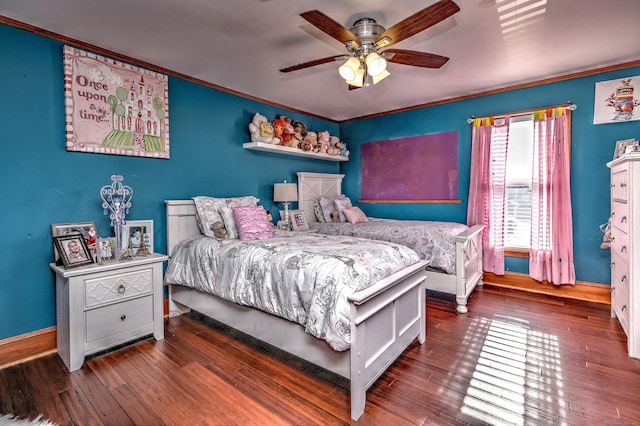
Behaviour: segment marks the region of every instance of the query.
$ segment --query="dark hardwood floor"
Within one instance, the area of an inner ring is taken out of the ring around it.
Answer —
[[[463,424],[568,425],[640,424],[640,361],[626,356],[626,339],[618,322],[610,317],[608,305],[562,299],[487,286],[477,289],[470,298],[468,315],[456,315],[454,302],[429,297],[426,344],[413,344],[368,391],[366,409],[358,425],[459,425]],[[80,370],[69,374],[56,354],[0,370],[0,413],[32,418],[40,415],[58,424],[93,425],[243,425],[247,424],[274,425],[350,424],[348,382],[327,373],[310,373],[227,335],[186,316],[166,320],[166,337],[163,341],[147,340],[118,351],[88,360]]]

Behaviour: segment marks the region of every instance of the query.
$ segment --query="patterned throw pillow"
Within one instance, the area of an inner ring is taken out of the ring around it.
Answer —
[[[267,211],[261,206],[254,207],[246,206],[239,206],[232,208],[240,240],[244,241],[271,238],[273,235],[272,227],[267,219]]]
[[[218,198],[203,196],[192,197],[196,210],[196,220],[203,235],[214,237],[214,233],[211,229],[211,225],[216,222],[220,222],[225,223],[222,214],[221,209],[233,203],[233,205],[252,206],[256,206],[260,200],[253,196],[248,196],[229,198]],[[229,235],[228,227],[227,231]]]
[[[347,221],[344,214],[343,215],[343,210],[347,208],[351,208],[352,206],[351,200],[347,197],[343,198],[345,199],[336,199],[334,202],[335,206],[339,213],[340,221],[343,222]]]
[[[324,223],[325,221],[319,199],[314,199],[313,202],[313,207],[315,216],[317,221],[321,223]]]
[[[324,219],[324,222],[330,223],[332,222],[331,213],[337,209],[334,203],[335,199],[342,199],[346,198],[343,194],[336,196],[330,196],[328,197],[322,196],[319,200],[323,215]]]
[[[345,208],[342,212],[349,223],[354,224],[364,222],[368,222],[368,219],[364,213],[360,208],[356,207],[351,207],[349,208]]]

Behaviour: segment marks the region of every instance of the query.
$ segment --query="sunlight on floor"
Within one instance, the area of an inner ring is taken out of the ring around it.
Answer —
[[[558,341],[556,336],[531,330],[527,322],[516,318],[496,315],[494,319],[474,318],[461,349],[467,352],[479,352],[474,371],[461,408],[462,413],[492,425],[519,425],[543,423],[562,424],[565,417],[562,386],[562,373]]]

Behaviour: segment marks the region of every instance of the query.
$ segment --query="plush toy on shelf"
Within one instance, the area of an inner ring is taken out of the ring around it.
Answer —
[[[314,149],[314,152],[323,153],[327,153],[327,148],[329,147],[330,141],[330,135],[328,131],[322,131],[317,133],[317,147],[315,151]]]
[[[275,134],[275,135],[279,140],[281,145],[288,146],[293,137],[291,133],[287,129],[287,123],[283,120],[279,118],[275,118],[272,122]]]
[[[301,147],[304,151],[314,151],[315,148],[317,144],[317,136],[316,132],[310,131],[309,130],[303,140]]]
[[[334,136],[330,136],[330,141],[329,146],[327,149],[327,154],[332,155],[338,155],[340,152],[341,146],[342,146],[340,141],[338,137]]]
[[[279,139],[275,135],[273,126],[268,122],[267,118],[259,113],[256,113],[253,118],[251,123],[249,125],[249,129],[252,142],[260,142],[272,144],[279,144]]]
[[[340,142],[341,146],[339,154],[340,155],[348,158],[350,153],[345,142],[343,141]]]

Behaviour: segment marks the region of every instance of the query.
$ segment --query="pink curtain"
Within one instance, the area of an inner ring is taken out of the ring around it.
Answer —
[[[567,114],[564,106],[546,111],[538,111],[534,113],[534,146],[532,192],[531,241],[529,268],[529,275],[539,281],[545,280],[554,284],[575,284],[575,273],[573,257],[572,214],[570,188],[570,167],[569,134]]]
[[[499,275],[504,275],[504,211],[507,147],[508,143],[509,117],[504,117],[499,124],[495,124],[492,118],[475,119],[473,125],[469,199],[467,217],[467,225],[484,224],[485,228],[483,232],[483,262],[484,270]]]

